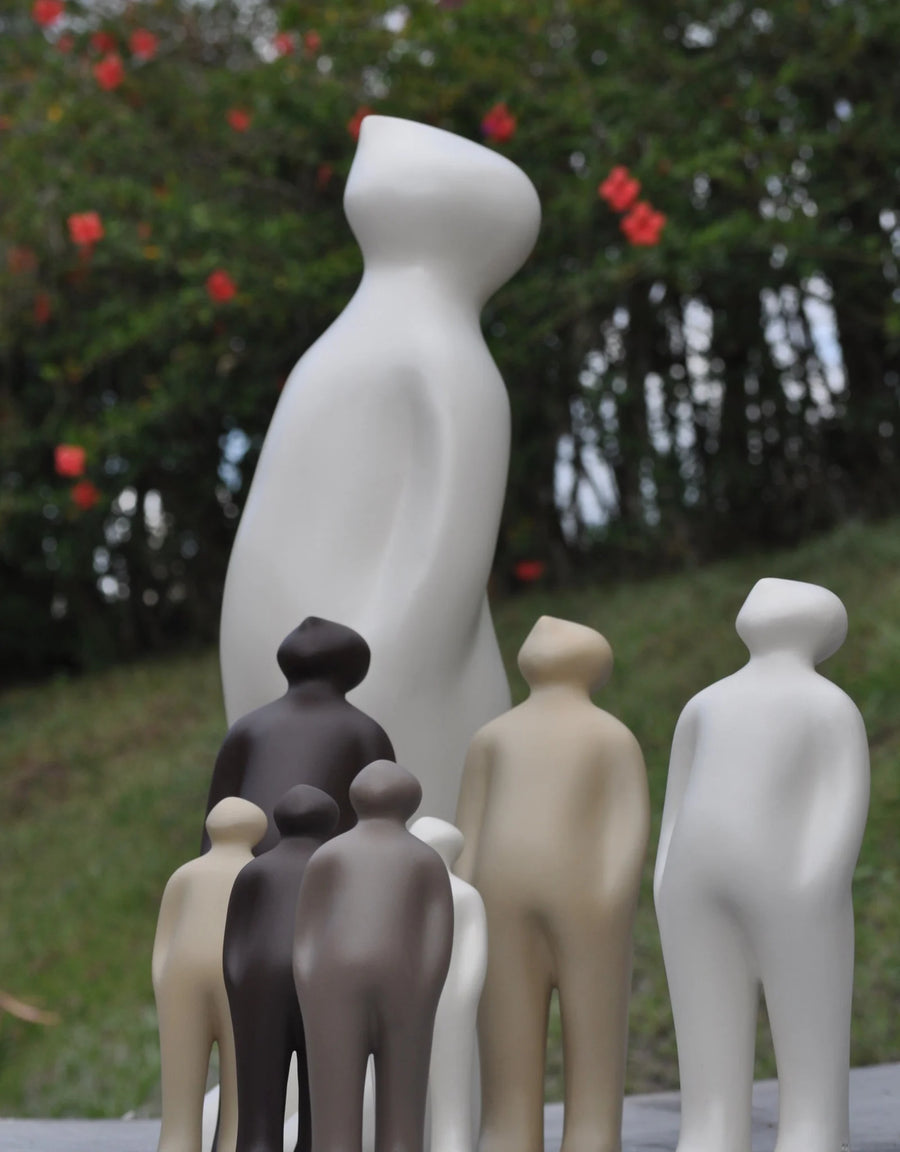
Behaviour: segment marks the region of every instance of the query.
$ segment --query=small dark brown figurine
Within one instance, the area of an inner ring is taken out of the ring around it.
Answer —
[[[273,847],[279,838],[271,817],[276,803],[290,788],[301,783],[322,789],[337,802],[340,814],[336,832],[347,831],[356,821],[347,791],[360,769],[377,758],[393,758],[393,749],[387,734],[375,721],[345,700],[345,694],[362,682],[369,668],[370,650],[364,639],[349,627],[310,616],[279,645],[277,661],[289,684],[285,695],[241,718],[231,727],[217,757],[207,803],[207,813],[225,796],[236,795],[258,804],[270,819],[267,834],[253,852],[257,856]],[[210,842],[204,831],[202,850],[207,851]]]
[[[407,831],[405,824],[421,802],[422,788],[414,776],[391,761],[381,760],[367,766],[352,783],[349,797],[359,818],[357,826],[321,847],[306,867],[297,905],[294,974],[305,1027],[312,1113],[312,1147],[318,1152],[354,1152],[361,1149],[364,1082],[369,1054],[374,1055],[376,1094],[375,1152],[422,1152],[427,1084],[435,1013],[449,965],[453,930],[453,906],[448,871],[438,854]]]
[[[333,832],[339,816],[337,803],[320,789],[297,784],[276,804],[273,817],[281,838],[272,850],[250,862],[236,878],[229,903],[225,930],[223,965],[234,1034],[237,1069],[238,1123],[236,1152],[282,1152],[286,1092],[291,1055],[297,1053],[299,1097],[298,1151],[310,1152],[309,1096],[303,1027],[292,971],[294,916],[300,884],[310,856]]]

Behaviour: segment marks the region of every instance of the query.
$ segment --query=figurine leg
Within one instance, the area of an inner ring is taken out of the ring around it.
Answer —
[[[303,1025],[298,1006],[292,1029],[292,1045],[297,1057],[298,1121],[296,1152],[311,1152],[311,1124],[309,1074]]]
[[[310,1092],[312,1145],[316,1152],[361,1152],[363,1095],[368,1052],[365,1006],[359,996],[349,989],[342,995],[318,995],[315,986],[307,986],[304,1001],[304,1021]]]
[[[283,1152],[284,1103],[290,1059],[291,1041],[282,999],[270,996],[263,1000],[259,984],[241,993],[240,989],[232,989],[232,1016],[237,1063],[238,1130],[236,1152]]]
[[[777,1064],[779,1084],[779,1125],[776,1152],[838,1152],[849,1147],[849,1067],[854,935],[852,906],[848,897],[844,907],[834,911],[817,909],[788,915],[766,939],[767,948],[763,954],[763,982]]]
[[[182,986],[173,990],[157,989],[161,1063],[162,1119],[158,1152],[199,1152],[201,1147],[203,1103],[210,1056],[213,1040],[211,1025],[202,990]]]
[[[405,1014],[401,1006],[394,1006],[382,1028],[382,1044],[374,1059],[375,1085],[375,1152],[419,1152],[423,1149],[431,1035],[428,1026],[421,1023],[422,1015],[427,1013],[427,1007],[407,1004]]]
[[[473,1119],[473,1092],[478,994],[473,995],[470,989],[445,985],[436,1015],[430,1065],[429,1086],[431,1152],[471,1152]]]
[[[215,992],[215,1023],[219,1061],[220,1087],[219,1119],[217,1134],[217,1152],[235,1152],[238,1132],[238,1093],[234,1035],[226,990],[224,985]]]
[[[479,1152],[543,1152],[543,1098],[545,1057],[551,981],[549,955],[545,940],[525,923],[522,916],[507,913],[493,914],[488,908],[488,964],[478,1017],[478,1030],[482,1086],[482,1127]]]
[[[670,900],[657,912],[676,1034],[681,1092],[681,1129],[676,1152],[751,1152],[751,1109],[758,988],[751,971],[745,937],[733,916],[710,898]]]
[[[611,916],[602,922],[570,926],[559,941],[559,987],[565,1078],[565,1102],[562,1152],[620,1152],[631,962],[631,917],[616,919]]]

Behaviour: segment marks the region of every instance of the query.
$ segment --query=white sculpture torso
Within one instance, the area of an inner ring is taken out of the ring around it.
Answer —
[[[387,117],[369,116],[362,124],[359,147],[347,184],[344,208],[366,258],[362,282],[347,308],[293,370],[273,416],[230,559],[220,627],[222,672],[228,722],[282,693],[284,684],[273,657],[282,638],[308,614],[325,616],[358,629],[373,650],[370,673],[350,699],[386,727],[397,754],[423,781],[423,811],[452,818],[467,743],[476,728],[509,706],[508,690],[485,595],[504,496],[510,437],[507,393],[479,329],[482,303],[522,264],[537,237],[538,197],[526,176],[506,159],[487,149],[438,129]]]
[[[869,794],[868,750],[862,718],[852,701],[814,668],[840,646],[846,633],[846,614],[840,600],[821,586],[768,578],[754,586],[737,619],[737,630],[751,652],[747,666],[692,698],[682,713],[674,737],[653,889],[675,1022],[682,1093],[681,1152],[750,1152],[750,1102],[759,986],[765,993],[779,1073],[780,1109],[778,1152],[837,1152],[848,1146],[848,1084],[853,955],[851,881],[864,830]]]

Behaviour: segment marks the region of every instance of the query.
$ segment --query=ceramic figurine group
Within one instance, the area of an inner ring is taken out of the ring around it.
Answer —
[[[482,303],[521,266],[536,239],[540,204],[528,177],[498,153],[432,127],[369,115],[347,183],[345,210],[365,256],[364,278],[348,307],[298,364],[284,389],[267,435],[232,553],[223,602],[221,657],[229,730],[213,770],[202,855],[174,873],[163,896],[153,960],[162,1056],[163,1118],[159,1152],[201,1152],[203,1093],[212,1043],[220,1048],[219,1152],[280,1152],[287,1136],[300,1152],[360,1152],[369,1127],[381,1152],[507,1152],[542,1152],[544,1054],[551,991],[559,990],[565,1074],[564,1152],[620,1152],[634,917],[651,824],[644,758],[633,734],[589,698],[611,675],[612,651],[600,633],[578,624],[542,616],[518,654],[531,695],[513,710],[485,595],[503,498],[509,447],[509,401],[478,327]],[[839,1152],[848,1146],[848,1076],[854,921],[849,887],[868,808],[868,753],[861,717],[849,699],[814,668],[843,643],[847,618],[839,599],[816,585],[769,579],[755,585],[736,620],[750,663],[689,701],[675,731],[653,886],[675,1024],[682,1092],[681,1152],[749,1152],[755,1023],[760,986],[765,991],[781,1083],[779,1152]],[[284,1127],[291,1059],[298,1066],[297,1117]],[[473,1093],[476,1012],[481,1084],[480,1127]],[[374,1060],[374,1122],[365,1073]],[[405,829],[421,802],[425,817]]]

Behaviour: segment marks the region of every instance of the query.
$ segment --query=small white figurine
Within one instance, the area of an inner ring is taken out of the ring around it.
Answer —
[[[450,872],[454,914],[453,942],[449,969],[436,1013],[430,1063],[428,1137],[426,1147],[432,1152],[472,1152],[477,1118],[477,1103],[474,1097],[476,1068],[476,1034],[477,1012],[487,964],[487,930],[484,904],[476,889]],[[411,827],[409,831],[436,850],[450,871],[458,859],[464,843],[462,833],[450,823],[433,817],[421,817]]]
[[[537,621],[519,652],[519,666],[532,691],[525,702],[481,728],[473,739],[465,765],[456,821],[466,840],[455,872],[475,885],[485,903],[488,929],[488,963],[478,1022],[482,1099],[480,1152],[543,1152],[543,1093],[548,1014],[553,987],[559,991],[565,1064],[565,1119],[562,1152],[615,1152],[620,1146],[627,1040],[633,925],[649,832],[650,813],[646,770],[638,742],[624,724],[592,703],[589,695],[608,681],[613,663],[610,646],[599,632],[579,624],[544,616]]]
[[[509,707],[509,691],[485,594],[503,503],[509,456],[510,418],[507,392],[480,330],[479,313],[486,300],[521,267],[536,240],[541,215],[536,190],[522,171],[499,153],[445,131],[402,119],[373,115],[365,118],[345,193],[345,212],[365,258],[363,280],[343,313],[301,359],[286,383],[269,427],[230,558],[221,619],[221,666],[228,723],[283,694],[285,684],[270,655],[297,621],[311,614],[341,621],[364,635],[372,651],[371,671],[349,699],[387,729],[399,760],[422,771],[423,813],[453,819],[464,753],[475,729]]]
[[[760,984],[765,995],[779,1075],[779,1124],[777,1152],[845,1152],[849,1147],[849,1051],[854,939],[851,881],[865,826],[869,794],[868,748],[861,714],[841,689],[817,673],[814,667],[838,649],[846,636],[847,616],[841,601],[824,587],[786,580],[764,578],[754,586],[738,615],[735,628],[751,654],[746,666],[696,695],[683,710],[674,735],[654,883],[654,892],[676,1031],[681,1087],[680,1152],[750,1152],[755,1033]]]
[[[180,867],[169,879],[162,897],[152,959],[152,980],[157,1006],[161,1053],[162,1121],[158,1152],[201,1152],[205,1089],[212,1044],[217,1043],[219,1053],[221,1098],[218,1152],[234,1152],[237,1133],[237,1083],[232,1025],[223,972],[223,944],[227,908],[235,876],[253,859],[252,850],[267,832],[267,815],[252,802],[230,796],[213,807],[205,822],[211,841],[210,851]]]

